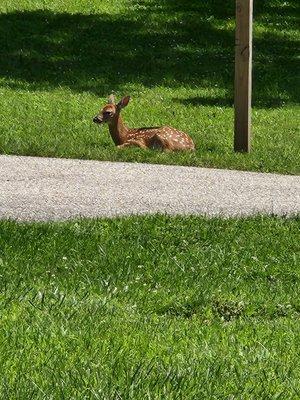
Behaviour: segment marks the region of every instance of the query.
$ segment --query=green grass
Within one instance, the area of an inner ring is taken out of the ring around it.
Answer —
[[[22,224],[0,221],[0,395],[1,399],[199,399],[298,399],[300,395],[299,375],[300,305],[299,218],[292,219],[265,217],[228,220],[155,216],[120,219],[45,224]]]
[[[162,163],[235,168],[296,174],[300,173],[299,96],[297,73],[299,67],[296,51],[299,35],[296,18],[299,8],[297,0],[255,1],[254,24],[253,149],[252,154],[234,154],[232,150],[234,50],[234,1],[162,0],[2,0],[0,6],[0,99],[1,104],[0,139],[0,153]],[[194,154],[164,154],[136,149],[116,150],[105,128],[99,131],[91,119],[113,90],[118,97],[130,94],[133,100],[124,113],[125,119],[130,126],[168,124],[190,133],[198,146]]]

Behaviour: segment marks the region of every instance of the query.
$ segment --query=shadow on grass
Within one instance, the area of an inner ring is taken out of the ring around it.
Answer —
[[[135,9],[119,15],[96,14],[92,15],[57,13],[45,10],[7,13],[0,15],[0,77],[7,79],[6,85],[16,88],[20,88],[29,83],[32,90],[63,86],[75,91],[87,91],[104,97],[113,90],[118,91],[126,90],[132,84],[139,84],[149,87],[161,85],[173,88],[182,86],[226,89],[229,98],[197,98],[183,100],[192,104],[222,105],[232,105],[234,66],[234,30],[226,28],[226,20],[234,15],[234,1],[222,0],[202,2],[195,0],[187,0],[183,3],[178,0],[144,0],[135,1]],[[285,102],[295,102],[299,100],[299,94],[293,78],[296,68],[296,57],[291,51],[296,41],[284,37],[277,31],[258,38],[255,43],[254,84],[254,104],[260,107],[274,107]],[[258,15],[270,15],[271,11],[276,13],[270,5],[259,5]],[[293,7],[287,9],[285,21],[294,20]],[[215,24],[215,18],[223,19],[225,24]]]

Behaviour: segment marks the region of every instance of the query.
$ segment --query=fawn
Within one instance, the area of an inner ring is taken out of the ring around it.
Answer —
[[[108,104],[103,107],[93,119],[93,122],[99,124],[108,123],[110,134],[116,146],[120,148],[131,146],[139,147],[145,149],[159,149],[167,151],[186,150],[195,150],[195,146],[193,140],[186,134],[174,128],[168,126],[156,127],[128,128],[123,122],[120,113],[123,108],[127,106],[130,100],[130,96],[123,97],[116,105],[114,95],[109,95]]]

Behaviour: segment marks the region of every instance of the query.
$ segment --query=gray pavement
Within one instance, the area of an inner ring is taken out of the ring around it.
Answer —
[[[11,219],[23,221],[62,220],[79,217],[95,217],[153,213],[182,214],[191,214],[213,216],[238,216],[258,214],[292,215],[300,212],[300,176],[293,176],[189,167],[91,161],[10,156],[0,156],[0,219]]]

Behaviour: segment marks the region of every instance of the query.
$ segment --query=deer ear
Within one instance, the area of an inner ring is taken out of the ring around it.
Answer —
[[[115,98],[113,94],[111,94],[108,99],[108,103],[111,104],[115,104]]]
[[[130,96],[125,96],[127,97],[123,97],[117,105],[118,108],[121,109],[127,106],[130,100]]]

